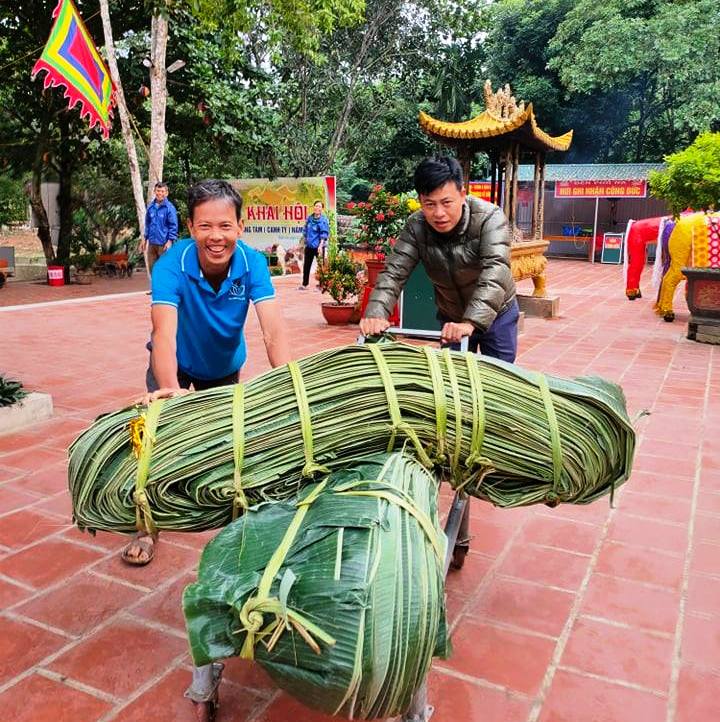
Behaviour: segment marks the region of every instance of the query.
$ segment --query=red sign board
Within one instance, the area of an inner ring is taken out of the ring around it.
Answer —
[[[490,202],[491,183],[486,181],[470,181],[468,191],[470,195],[474,196],[486,201]],[[496,204],[499,200],[499,196],[496,201]]]
[[[600,180],[596,181],[555,181],[555,198],[645,198],[647,193],[647,180]]]

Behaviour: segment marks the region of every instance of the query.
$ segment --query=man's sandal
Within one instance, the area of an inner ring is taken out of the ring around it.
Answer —
[[[121,557],[124,562],[130,565],[137,566],[144,566],[152,561],[154,554],[154,547],[157,540],[157,535],[139,534],[134,536],[130,542],[124,547],[121,553]],[[139,548],[139,553],[134,555],[130,555],[129,550],[134,547]],[[140,558],[144,551],[146,558]]]

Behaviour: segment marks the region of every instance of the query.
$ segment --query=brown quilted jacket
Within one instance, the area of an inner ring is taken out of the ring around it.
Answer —
[[[399,237],[371,294],[365,316],[373,318],[388,318],[405,283],[418,262],[422,262],[434,287],[436,304],[441,314],[454,322],[468,321],[481,331],[486,331],[497,316],[508,307],[515,297],[515,287],[510,268],[510,230],[504,214],[500,208],[488,202],[468,196],[460,221],[451,234],[439,234],[426,222],[422,210],[412,214]]]

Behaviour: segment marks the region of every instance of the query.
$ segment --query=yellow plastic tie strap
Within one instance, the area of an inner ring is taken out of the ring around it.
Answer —
[[[442,463],[445,459],[445,438],[447,422],[447,409],[442,372],[439,363],[436,351],[424,346],[423,351],[426,357],[427,362],[433,389],[436,414],[437,460]]]
[[[146,487],[148,479],[150,462],[156,438],[156,433],[159,417],[166,399],[161,399],[151,403],[144,415],[144,423],[134,427],[133,431],[138,431],[141,435],[141,444],[138,461],[135,488],[133,497],[136,507],[136,528],[148,534],[153,534],[157,532],[157,528],[153,520],[148,498],[146,492]]]
[[[293,383],[300,419],[304,446],[305,464],[301,472],[303,477],[309,477],[318,472],[329,472],[329,468],[317,464],[314,459],[312,422],[309,404],[301,372],[297,361],[290,361],[287,365]]]
[[[455,445],[451,460],[451,468],[454,477],[459,480],[461,476],[459,465],[462,441],[462,420],[463,416],[460,391],[457,375],[454,366],[453,357],[448,348],[444,348],[442,352],[446,367],[452,395],[454,415],[455,415]]]
[[[537,383],[541,396],[547,417],[550,435],[552,453],[553,469],[553,487],[551,492],[548,496],[547,501],[556,504],[559,500],[558,492],[561,479],[562,467],[562,451],[559,427],[550,390],[546,378],[544,374],[538,373],[536,376]]]
[[[424,449],[416,432],[410,425],[403,421],[399,404],[388,363],[383,355],[380,347],[376,344],[367,345],[375,361],[383,383],[392,425],[390,437],[387,448],[388,452],[393,450],[397,433],[402,432],[410,439],[414,446],[420,462],[427,467],[432,467],[432,462]]]
[[[244,659],[254,659],[254,649],[257,643],[280,625],[283,630],[292,625],[305,641],[317,653],[321,653],[315,638],[319,639],[328,645],[334,645],[336,640],[297,612],[288,608],[277,598],[269,596],[273,581],[280,570],[290,550],[309,508],[326,486],[327,481],[323,481],[304,499],[296,504],[298,509],[283,538],[266,566],[257,589],[256,595],[248,598],[240,610],[239,619],[246,637],[239,656]],[[274,614],[274,619],[263,628],[265,612]],[[278,637],[283,632],[277,632]]]
[[[232,520],[236,519],[241,511],[245,512],[249,505],[243,489],[241,476],[244,457],[244,443],[245,439],[244,418],[244,386],[240,384],[235,384],[233,392],[232,421],[233,437],[233,454],[234,466],[233,485],[235,493],[233,499]]]

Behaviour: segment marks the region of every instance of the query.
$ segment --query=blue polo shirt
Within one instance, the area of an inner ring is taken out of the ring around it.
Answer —
[[[199,264],[197,248],[194,239],[183,239],[161,256],[153,267],[152,280],[152,304],[171,305],[178,309],[177,358],[179,368],[190,376],[205,380],[222,378],[240,369],[246,359],[246,346],[243,332],[250,302],[257,304],[275,297],[265,256],[239,240],[227,274],[217,294],[204,276]]]

